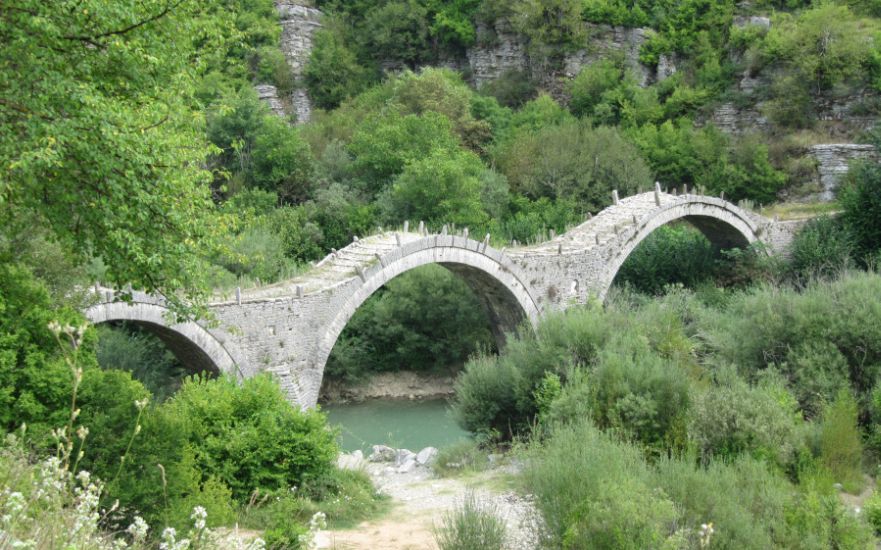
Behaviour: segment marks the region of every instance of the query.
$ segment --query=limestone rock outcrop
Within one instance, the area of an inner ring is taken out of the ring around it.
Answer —
[[[878,153],[873,145],[844,143],[842,144],[822,144],[814,145],[808,148],[809,154],[815,158],[817,162],[818,179],[821,190],[818,199],[827,201],[833,200],[841,180],[848,171],[850,162],[854,160],[878,160]]]
[[[304,0],[277,0],[276,5],[282,29],[280,46],[295,79],[299,81],[303,75],[307,63],[311,54],[313,34],[321,27],[321,11],[304,5]],[[312,106],[306,90],[301,88],[294,89],[289,98],[279,98],[277,87],[267,84],[260,84],[256,88],[261,100],[265,101],[273,112],[282,116],[293,116],[299,125],[305,123],[311,118]]]

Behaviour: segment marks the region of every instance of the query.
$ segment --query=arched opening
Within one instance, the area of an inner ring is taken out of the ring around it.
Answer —
[[[520,301],[527,295],[524,287],[519,298],[505,277],[514,277],[511,273],[487,262],[487,256],[480,255],[483,263],[465,261],[433,252],[420,260],[419,255],[406,257],[399,265],[390,265],[377,281],[368,280],[350,301],[355,311],[344,315],[344,324],[335,338],[325,367],[320,400],[334,422],[342,423],[343,447],[352,450],[374,444],[411,447],[441,446],[466,435],[446,412],[446,400],[452,392],[454,378],[474,352],[495,353],[504,345],[505,337],[538,313],[530,297],[526,306]],[[456,254],[478,256],[476,252],[457,249]],[[354,378],[349,384],[340,384],[340,378]]]
[[[612,274],[611,287],[619,288],[624,287],[646,294],[660,294],[673,285],[694,288],[705,285],[716,286],[733,286],[744,283],[739,279],[752,276],[751,269],[745,264],[759,258],[760,251],[750,249],[750,245],[756,240],[755,232],[746,220],[726,210],[728,219],[711,215],[660,216],[659,223],[648,223],[623,249],[613,263],[615,270]],[[732,271],[741,272],[735,277],[725,277]]]
[[[221,373],[208,355],[181,335],[165,327],[151,323],[132,321],[113,321],[98,324],[96,328],[98,333],[97,360],[101,368],[128,371],[148,389],[157,401],[164,401],[178,390],[186,377],[196,374],[214,378]]]
[[[109,302],[96,304],[85,311],[86,317],[98,327],[100,339],[98,349],[99,364],[104,368],[116,368],[132,372],[133,376],[143,382],[157,398],[162,399],[175,391],[184,377],[202,372],[211,377],[226,374],[240,378],[241,374],[233,360],[218,340],[205,328],[194,322],[172,323],[167,309],[159,305],[146,303]]]

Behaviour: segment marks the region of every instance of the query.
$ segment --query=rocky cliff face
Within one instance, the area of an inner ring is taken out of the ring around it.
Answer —
[[[477,34],[482,37],[492,36],[494,38],[481,40],[476,46],[469,48],[466,54],[471,71],[473,84],[478,88],[496,79],[506,72],[511,71],[529,71],[529,61],[525,42],[521,36],[515,33],[506,21],[501,20],[495,23],[494,28],[489,29],[484,26],[478,27]]]
[[[635,74],[640,85],[647,86],[657,78],[657,73],[651,68],[639,62],[640,49],[648,38],[648,29],[619,27],[607,25],[591,24],[586,24],[589,47],[575,52],[566,56],[564,60],[563,76],[570,78],[576,77],[583,67],[602,60],[613,59],[623,55],[624,65]],[[671,74],[676,71],[667,66],[664,71]]]
[[[621,59],[637,78],[640,85],[646,86],[669,77],[677,71],[677,59],[662,55],[656,68],[647,66],[639,61],[640,49],[649,37],[650,30],[586,23],[587,47],[565,55],[560,64],[551,68],[545,63],[531,58],[526,38],[516,33],[508,21],[500,20],[490,27],[478,27],[478,43],[467,51],[464,59],[447,59],[441,64],[457,70],[470,72],[471,83],[478,88],[510,71],[523,72],[557,97],[563,97],[563,84],[578,74],[583,67],[604,59]],[[815,182],[820,192],[810,199],[831,200],[841,178],[847,171],[848,162],[854,159],[877,158],[874,147],[847,143],[847,138],[875,125],[878,117],[862,115],[868,96],[856,94],[848,97],[815,97],[814,112],[823,125],[834,130],[829,134],[844,138],[841,143],[815,145],[805,150],[805,154],[814,158],[817,166]],[[774,74],[753,75],[746,69],[739,77],[736,90],[742,98],[736,103],[726,102],[718,105],[707,114],[702,122],[710,122],[731,135],[769,131],[773,128],[765,115],[763,96],[773,81]],[[321,27],[321,11],[304,5],[307,0],[275,0],[282,27],[281,47],[296,79],[301,78],[311,53],[313,33]],[[275,86],[265,84],[257,86],[257,93],[277,115],[295,117],[298,123],[309,122],[312,107],[305,89],[295,89],[289,97],[280,97]],[[757,16],[736,16],[734,23],[737,27],[756,26],[767,30],[772,26],[769,18]],[[387,69],[394,72],[402,68],[390,65]]]
[[[311,53],[313,33],[321,26],[321,11],[304,5],[304,0],[276,0],[276,6],[282,27],[281,42],[280,46],[296,80],[301,78]],[[260,99],[267,103],[272,111],[280,116],[293,116],[299,125],[309,121],[312,110],[311,102],[305,89],[295,88],[289,97],[281,98],[276,87],[267,83],[255,86]]]
[[[321,11],[303,5],[302,0],[277,0],[276,5],[280,18],[282,28],[281,47],[295,78],[299,80],[302,76],[311,53],[312,45],[312,38],[315,31],[321,27]],[[311,104],[305,89],[294,89],[291,100],[292,110],[298,123],[307,123],[311,116]]]
[[[478,36],[489,37],[467,51],[467,56],[473,84],[478,88],[510,71],[526,72],[537,82],[553,91],[560,87],[561,80],[573,78],[586,66],[601,60],[623,58],[624,63],[636,76],[640,85],[645,86],[674,74],[676,69],[672,58],[664,57],[657,69],[641,64],[638,53],[648,37],[648,29],[620,27],[589,23],[585,24],[589,45],[585,48],[569,53],[563,58],[560,70],[551,70],[530,57],[525,39],[514,31],[506,20],[498,20],[492,28],[478,27]]]

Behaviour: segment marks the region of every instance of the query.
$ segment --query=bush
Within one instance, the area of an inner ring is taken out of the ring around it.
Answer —
[[[813,277],[826,278],[833,278],[850,264],[855,254],[855,246],[854,239],[850,231],[837,219],[824,216],[809,221],[798,233],[793,240],[790,247],[790,265],[793,275],[799,280],[808,280]]]
[[[98,336],[98,343],[96,353],[97,360],[102,369],[114,369],[131,372],[133,378],[142,383],[157,401],[164,401],[179,388],[188,372],[157,337],[134,325],[125,324],[118,327],[100,325],[96,328]]]
[[[292,407],[275,382],[265,375],[250,378],[239,384],[226,377],[210,380],[194,378],[187,381],[166,407],[167,415],[187,420],[187,441],[193,451],[198,470],[205,477],[215,475],[229,487],[237,501],[244,502],[254,490],[269,491],[287,488],[321,476],[330,470],[337,453],[334,433],[326,427],[324,415],[315,410],[300,412]]]
[[[198,378],[188,379],[177,393],[163,405],[148,408],[140,420],[141,430],[133,442],[120,475],[116,474],[128,437],[117,437],[117,441],[97,444],[88,463],[108,481],[107,498],[118,499],[127,517],[137,512],[152,521],[162,519],[163,523],[180,526],[186,517],[173,515],[185,511],[187,506],[196,502],[214,510],[218,520],[225,518],[221,511],[245,504],[255,491],[262,493],[285,490],[322,476],[331,470],[337,451],[334,433],[326,427],[324,416],[316,411],[301,412],[292,408],[276,383],[266,375],[247,379],[241,385],[228,378],[209,380]],[[129,432],[133,429],[134,419],[130,413]]]
[[[802,291],[764,287],[735,296],[724,310],[701,310],[696,317],[695,330],[699,332],[707,352],[716,363],[735,365],[748,380],[756,381],[761,372],[771,366],[782,366],[790,360],[807,364],[808,341],[824,347],[823,355],[828,358],[837,356],[829,346],[835,347],[847,364],[847,380],[859,403],[866,404],[881,368],[881,303],[865,297],[881,295],[881,276],[869,273],[849,273],[835,282],[813,282]],[[796,377],[786,366],[787,382],[796,396],[804,396],[812,390],[812,386],[800,387],[803,383],[813,384],[812,380]],[[837,368],[835,363],[821,369],[824,377],[833,376]],[[868,417],[864,408],[861,417]]]
[[[518,401],[517,387],[520,381],[521,374],[511,362],[483,356],[470,360],[462,374],[457,379],[455,385],[455,399],[452,406],[457,422],[460,426],[481,438],[490,440],[503,437],[507,439],[523,429],[528,419],[528,412],[522,410],[522,403]]]
[[[306,531],[304,526],[318,514],[323,514],[329,525],[338,528],[347,528],[385,509],[386,498],[377,493],[368,475],[360,471],[334,469],[317,478],[310,480],[302,486],[266,493],[256,493],[241,515],[242,524],[247,528],[264,530],[268,545],[273,546],[299,548],[298,544]]]
[[[434,473],[442,477],[450,477],[473,472],[478,472],[486,470],[490,464],[486,451],[482,449],[478,443],[470,439],[441,449],[431,466]]]
[[[685,447],[686,427],[690,403],[688,378],[679,366],[656,356],[640,338],[613,337],[598,355],[595,366],[588,375],[592,389],[592,419],[598,428],[612,431],[644,446],[649,453],[662,455]]]
[[[648,188],[651,178],[648,168],[635,148],[623,139],[616,129],[605,127],[593,128],[585,121],[549,126],[533,132],[521,131],[498,151],[497,158],[501,172],[506,175],[513,190],[532,198],[573,199],[582,210],[598,211],[611,203],[611,191],[616,188],[623,197],[634,194],[641,188]]]
[[[479,498],[472,493],[467,493],[461,505],[443,515],[440,526],[436,526],[434,532],[435,541],[440,550],[502,550],[505,546],[505,523],[499,516],[495,505],[481,502]]]
[[[650,471],[637,448],[619,442],[593,427],[589,421],[582,421],[557,429],[546,443],[533,443],[528,452],[522,478],[526,491],[535,496],[535,504],[545,523],[548,542],[552,547],[577,549],[584,548],[633,549],[662,547],[664,542],[672,533],[677,517],[675,505],[661,492],[653,490]]]
[[[703,466],[715,461],[732,461],[743,453],[757,459],[763,459],[784,468],[792,462],[800,446],[797,438],[800,421],[796,411],[797,403],[777,381],[764,380],[762,384],[751,387],[732,372],[722,374],[720,385],[715,385],[696,395],[689,423],[689,438],[695,443]]]
[[[497,78],[484,84],[480,89],[481,93],[494,97],[501,105],[512,108],[518,108],[535,97],[537,93],[536,85],[532,81],[530,75],[523,71],[512,69],[508,69]]]
[[[386,215],[390,221],[399,222],[407,219],[424,220],[435,225],[450,223],[475,229],[487,227],[493,213],[499,213],[503,205],[495,205],[499,200],[486,200],[499,197],[506,202],[508,188],[506,180],[487,170],[475,154],[468,152],[454,152],[438,151],[431,155],[414,161],[407,165],[393,183]]]
[[[875,534],[881,534],[881,493],[875,492],[864,502],[863,509],[867,520],[874,530]]]
[[[570,108],[577,117],[593,117],[598,123],[612,125],[621,124],[638,126],[647,123],[654,122],[661,117],[662,113],[656,89],[640,87],[635,76],[623,68],[621,63],[610,60],[602,60],[584,67],[578,75],[568,84],[568,90],[572,97]]]
[[[865,264],[870,256],[876,255],[881,248],[881,164],[857,163],[848,175],[847,183],[839,192],[839,198],[843,211],[841,218],[845,226],[854,239],[856,259]]]
[[[613,281],[617,285],[627,285],[638,291],[651,294],[660,294],[670,285],[680,284],[692,288],[714,276],[717,253],[713,246],[701,232],[687,224],[662,226],[653,232],[634,249],[622,265]]]
[[[858,409],[857,404],[849,390],[844,389],[839,392],[834,401],[827,406],[823,414],[820,441],[820,459],[823,464],[844,487],[849,493],[859,493],[864,483],[863,479],[862,464],[863,452],[861,435],[858,425]]]
[[[344,100],[359,93],[367,83],[367,71],[359,65],[353,52],[348,49],[341,38],[333,31],[320,29],[313,34],[313,44],[309,59],[304,71],[304,78],[309,94],[310,99],[314,101],[316,106],[325,109],[335,109]]]

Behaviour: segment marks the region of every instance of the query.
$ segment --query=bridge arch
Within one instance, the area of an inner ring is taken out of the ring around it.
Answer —
[[[198,371],[207,371],[217,374],[228,374],[238,379],[242,379],[242,374],[237,365],[224,347],[207,329],[195,322],[174,323],[168,322],[172,317],[166,307],[157,304],[138,302],[120,302],[101,302],[88,308],[85,312],[86,317],[94,324],[120,322],[129,322],[143,327],[161,340],[182,364],[191,365]]]
[[[721,249],[743,248],[759,240],[760,229],[755,220],[742,209],[721,199],[703,196],[687,196],[651,209],[641,217],[637,217],[637,222],[633,230],[624,236],[624,242],[616,242],[607,257],[603,271],[598,280],[599,296],[604,300],[621,267],[636,247],[656,229],[671,222],[679,220],[687,221],[701,232],[715,246]]]
[[[362,282],[348,298],[329,323],[314,355],[313,367],[319,371],[313,379],[318,382],[307,391],[307,407],[316,404],[326,364],[333,348],[340,335],[360,306],[381,287],[399,275],[418,267],[429,264],[441,265],[462,278],[473,290],[487,312],[495,338],[500,344],[504,343],[505,334],[513,331],[526,319],[534,327],[540,316],[540,307],[525,283],[516,265],[503,253],[484,244],[462,237],[435,235],[410,242],[393,252],[380,257],[374,268],[365,272]]]

